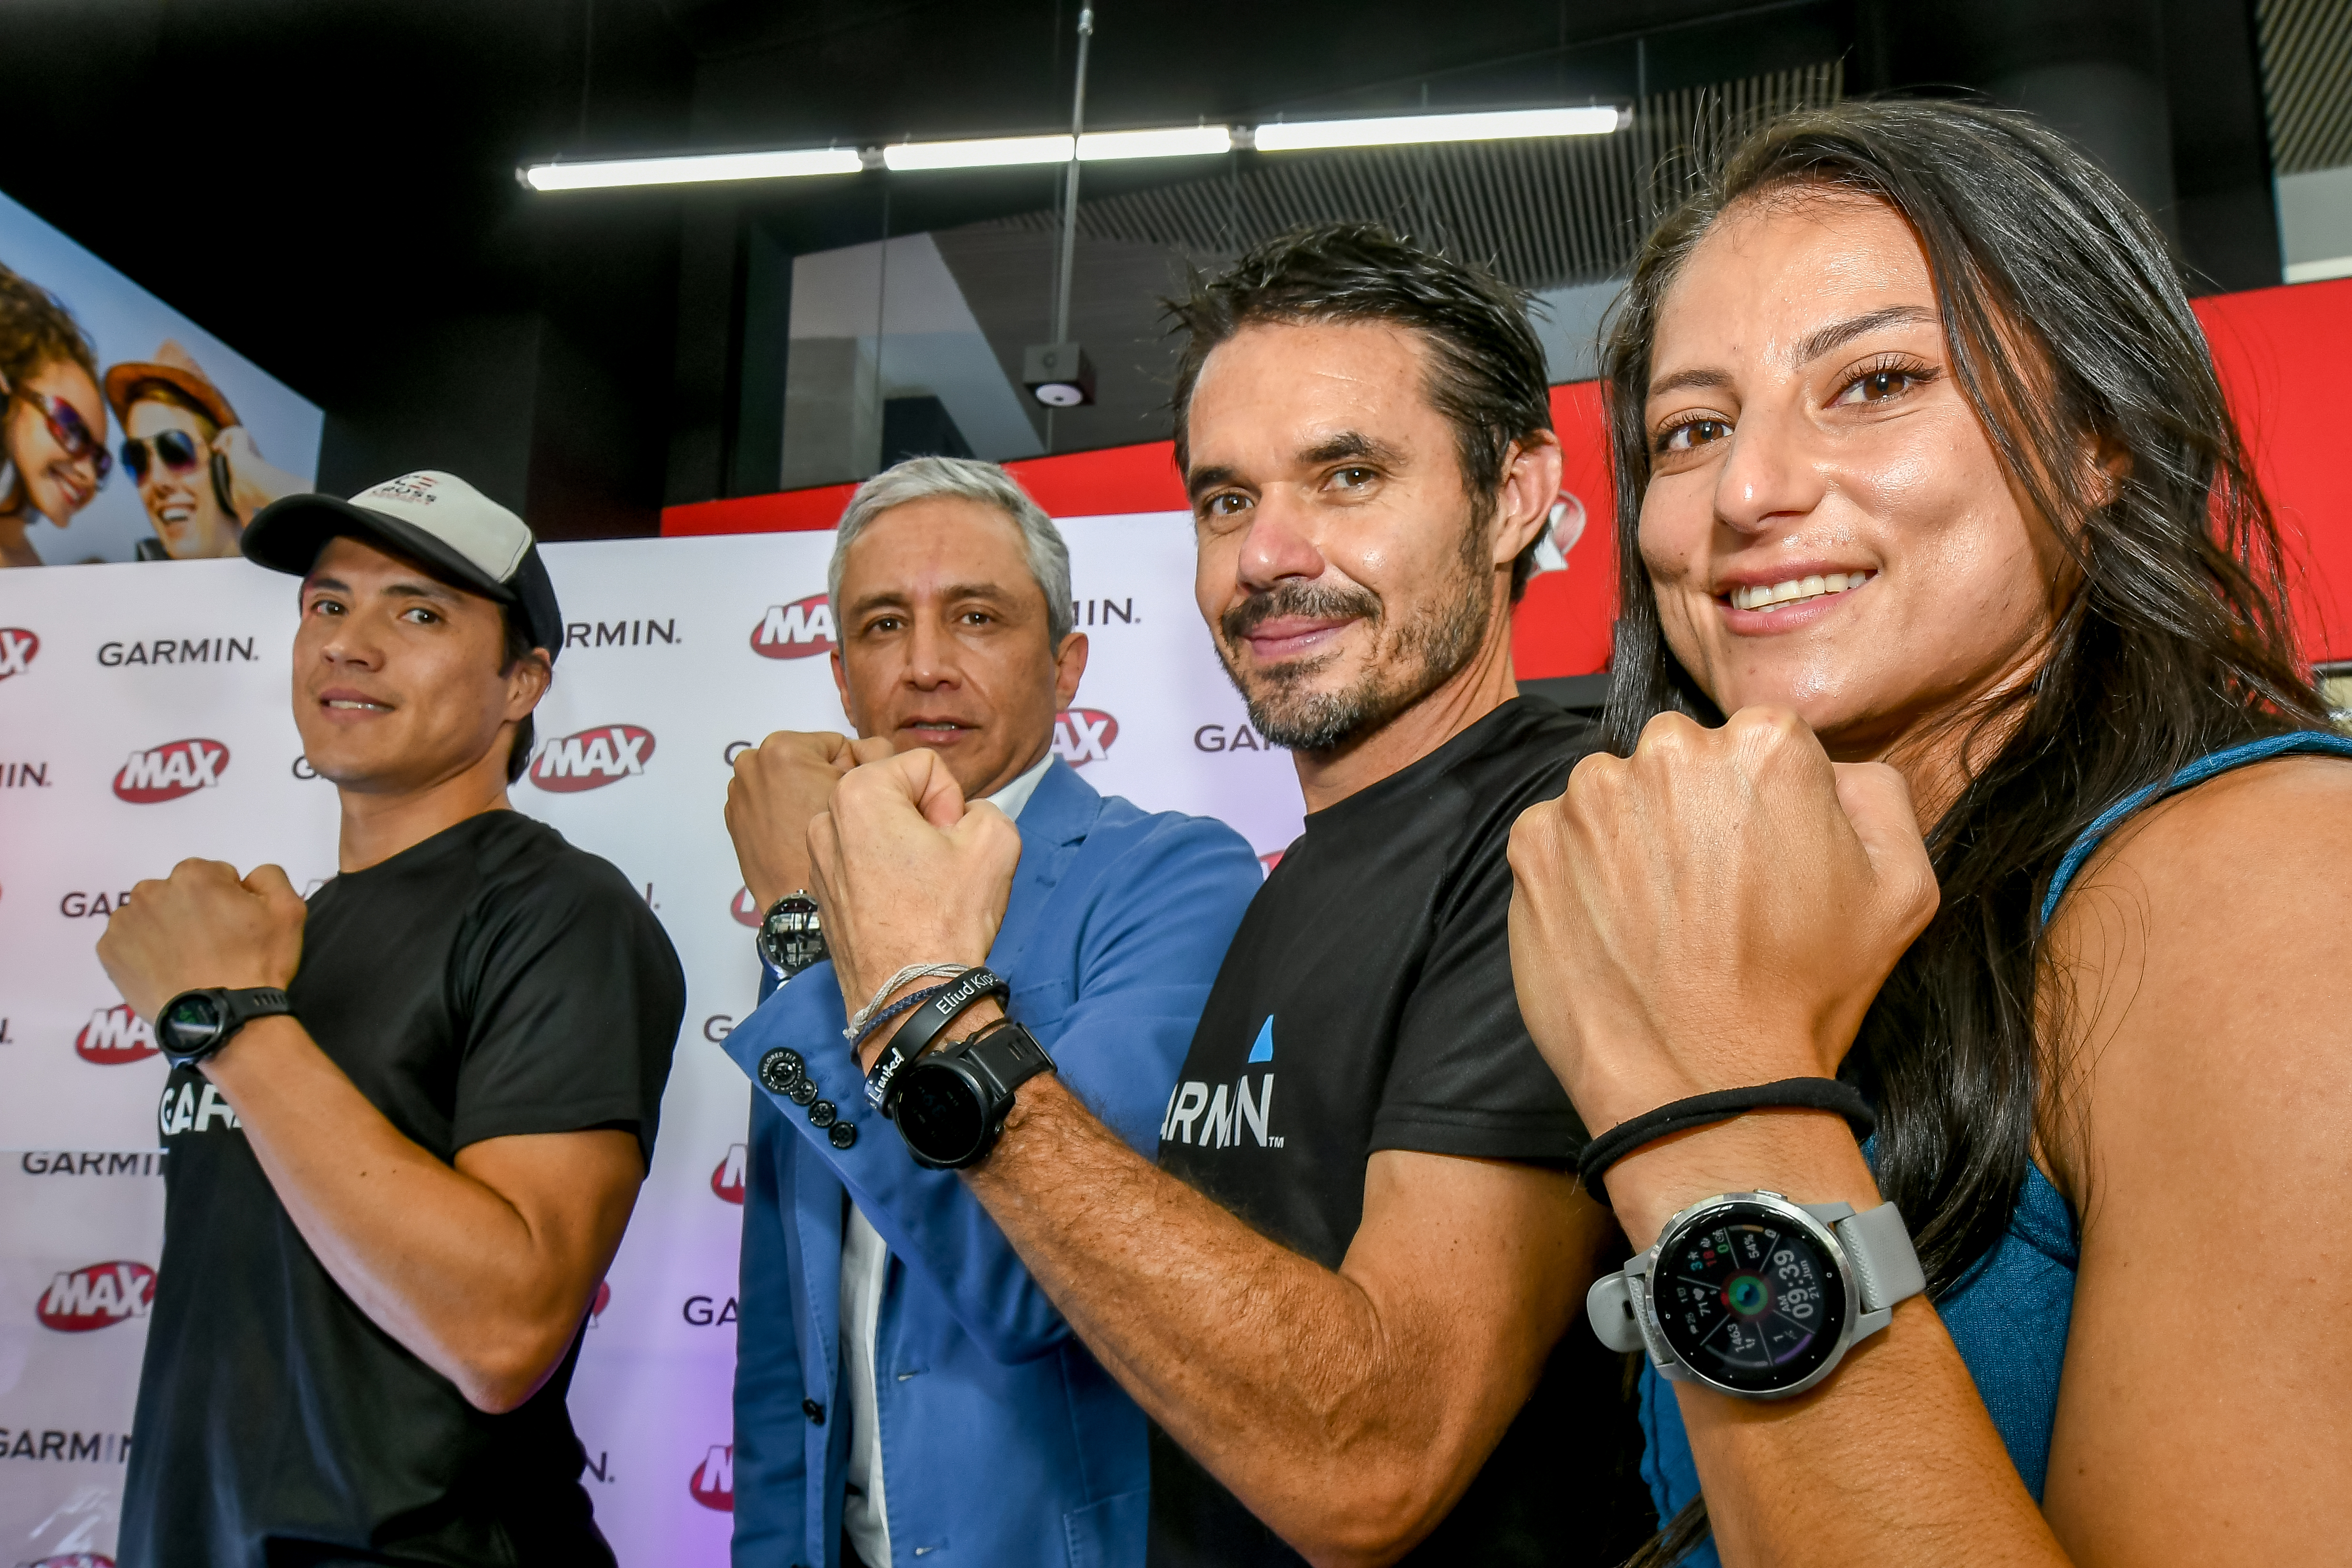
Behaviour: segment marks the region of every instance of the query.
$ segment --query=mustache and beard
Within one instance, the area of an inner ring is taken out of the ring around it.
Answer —
[[[1334,752],[1377,731],[1462,670],[1485,640],[1493,615],[1487,531],[1474,513],[1463,529],[1452,572],[1424,598],[1394,606],[1368,588],[1316,582],[1286,584],[1253,595],[1218,618],[1218,650],[1227,673],[1244,700],[1252,726],[1274,746],[1310,753]],[[1341,657],[1337,648],[1244,672],[1238,648],[1251,631],[1270,620],[1292,616],[1318,619],[1346,617],[1362,622],[1371,649],[1360,674],[1337,689],[1321,689],[1317,682]]]

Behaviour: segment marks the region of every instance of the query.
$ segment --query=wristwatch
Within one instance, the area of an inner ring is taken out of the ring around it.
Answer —
[[[1698,1383],[1736,1397],[1768,1400],[1800,1394],[1826,1379],[1853,1344],[1888,1326],[1895,1304],[1925,1290],[1925,1278],[1900,1213],[1891,1202],[1859,1214],[1846,1202],[1801,1205],[1776,1193],[1756,1190],[1712,1196],[1672,1217],[1654,1247],[1591,1288],[1586,1307],[1596,1334],[1612,1351],[1646,1350],[1662,1377]]]
[[[984,1158],[1001,1134],[1019,1086],[1038,1074],[1055,1069],[1054,1062],[1025,1027],[1009,1020],[997,1020],[973,1035],[921,1058],[901,1072],[892,1101],[893,1118],[916,1163],[931,1169],[966,1169]]]
[[[780,898],[764,912],[754,942],[761,959],[786,981],[828,957],[818,905],[804,889]]]
[[[173,1068],[192,1067],[216,1053],[241,1028],[257,1018],[294,1013],[289,994],[279,988],[208,989],[187,990],[172,998],[158,1013],[154,1033],[160,1049]]]

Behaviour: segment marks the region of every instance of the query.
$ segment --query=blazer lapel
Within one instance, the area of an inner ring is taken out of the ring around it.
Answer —
[[[1022,837],[1022,854],[1010,893],[1005,916],[989,961],[1000,973],[1015,973],[1042,913],[1100,813],[1101,796],[1057,756],[1043,775],[1016,824]]]

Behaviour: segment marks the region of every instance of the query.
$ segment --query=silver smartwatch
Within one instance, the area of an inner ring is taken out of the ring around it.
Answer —
[[[1801,1205],[1776,1193],[1759,1191],[1718,1194],[1685,1209],[1669,1220],[1654,1246],[1591,1288],[1586,1307],[1595,1333],[1612,1351],[1646,1350],[1662,1377],[1700,1384],[1738,1397],[1769,1400],[1802,1394],[1828,1377],[1852,1345],[1887,1326],[1895,1304],[1925,1290],[1925,1279],[1906,1227],[1891,1202],[1859,1214],[1846,1202]]]

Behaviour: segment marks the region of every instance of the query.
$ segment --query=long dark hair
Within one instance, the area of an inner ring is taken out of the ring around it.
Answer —
[[[1897,964],[1865,1019],[1846,1068],[1878,1102],[1877,1184],[1909,1222],[1933,1295],[1948,1291],[1998,1243],[2014,1210],[2037,1141],[2062,1149],[2067,1071],[2036,1017],[2065,993],[2044,952],[2039,906],[2063,851],[2107,805],[2221,745],[2326,721],[2326,710],[2289,639],[2280,537],[2224,399],[2177,265],[2150,218],[2081,153],[2024,115],[1951,101],[1884,100],[1799,112],[1765,124],[1711,171],[1646,242],[1604,347],[1622,596],[1606,726],[1612,747],[1629,752],[1648,718],[1671,709],[1713,723],[1722,716],[1669,650],[1637,542],[1650,462],[1643,411],[1662,298],[1708,226],[1740,198],[1811,185],[1882,201],[1908,221],[1930,264],[1952,371],[2010,474],[2059,535],[2080,579],[2057,609],[2046,658],[2032,679],[1973,718],[1969,778],[1927,838],[1943,892],[1938,914]],[[2082,460],[2085,437],[2128,461],[2110,494]],[[1670,1553],[1705,1529],[1694,1511],[1668,1529]]]

